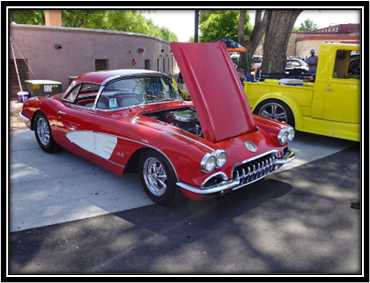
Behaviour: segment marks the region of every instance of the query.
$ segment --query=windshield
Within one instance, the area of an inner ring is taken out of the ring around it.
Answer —
[[[135,77],[118,80],[107,85],[102,92],[98,101],[97,106],[98,109],[111,109],[127,107],[149,103],[155,103],[164,101],[179,100],[181,99],[175,88],[173,86],[169,78],[162,76],[153,77],[149,76],[145,77]]]

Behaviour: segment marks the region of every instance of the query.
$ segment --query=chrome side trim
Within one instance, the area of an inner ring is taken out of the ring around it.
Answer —
[[[110,159],[117,144],[117,137],[111,136],[101,133],[85,130],[77,130],[66,133],[66,137],[72,142],[77,145],[89,152],[93,153],[107,160]]]
[[[104,133],[99,132],[95,132],[93,133],[103,134],[108,136],[113,137],[124,140],[142,145],[153,149],[157,151],[163,155],[167,160],[171,166],[175,174],[177,181],[178,179],[178,175],[174,166],[171,161],[162,151],[155,147],[151,145],[134,140],[122,137]],[[118,164],[108,159],[104,159],[112,163],[122,167],[125,168],[125,166]],[[102,157],[92,152],[89,153],[91,153],[102,158]],[[79,146],[79,145],[72,142],[74,144],[79,147],[83,149],[83,148]]]
[[[126,167],[122,165],[105,158],[93,152],[89,151],[88,152],[100,158],[102,158],[102,159],[107,161],[120,167],[124,168]],[[72,143],[78,147],[86,151],[87,151],[87,150],[83,148],[79,145],[72,141],[70,142]]]
[[[175,174],[176,178],[177,179],[178,179],[178,175],[174,166],[171,161],[162,151],[155,147],[151,145],[140,142],[130,139],[117,136],[116,137],[120,139],[121,139],[135,143],[143,145],[143,146],[151,148],[157,151],[163,155],[167,160],[171,166]]]

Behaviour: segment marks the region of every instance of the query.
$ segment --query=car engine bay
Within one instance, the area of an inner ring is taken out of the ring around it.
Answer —
[[[199,137],[203,137],[203,133],[198,117],[197,113],[193,107],[185,107],[187,108],[172,109],[163,111],[147,113],[146,112],[145,116],[168,123],[191,133]]]

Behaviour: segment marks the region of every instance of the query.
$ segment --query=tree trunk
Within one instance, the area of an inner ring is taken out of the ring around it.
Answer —
[[[246,54],[241,52],[239,62],[239,67],[242,66],[243,62],[247,62],[247,58],[251,58],[253,55],[260,42],[262,37],[265,32],[265,28],[267,20],[266,14],[265,14],[262,19],[262,10],[256,10],[255,20],[254,27],[250,36],[251,37],[248,37],[244,36],[244,24],[243,27],[243,36],[241,41],[240,42],[239,33],[239,29],[238,32],[238,39],[240,44],[244,46],[247,50]],[[241,13],[246,10],[241,10],[240,13]],[[240,23],[240,17],[239,19],[239,25]]]
[[[240,10],[240,12],[238,24],[238,40],[239,44],[241,44],[243,40],[244,34],[244,25],[246,17],[247,10]]]
[[[287,56],[286,52],[289,41],[290,36],[296,20],[303,10],[267,10],[264,15],[267,16],[267,20],[265,34],[265,39],[263,49],[264,50],[263,59],[261,70],[262,73],[284,73],[285,69]]]
[[[246,17],[247,10],[240,10],[240,12],[238,24],[238,43],[244,46],[245,48],[245,46],[243,43],[245,28],[244,30],[244,25]],[[243,62],[246,62],[246,57],[242,55],[246,53],[242,52],[241,51],[238,64],[238,68],[242,68],[243,64],[244,66]],[[247,72],[248,74],[248,70],[246,70]]]
[[[250,38],[249,47],[248,45],[249,49],[248,52],[247,50],[248,56],[253,56],[253,55],[259,44],[262,38],[265,31],[267,20],[265,13],[263,17],[262,16],[262,10],[256,10],[255,21],[254,28],[251,34]]]

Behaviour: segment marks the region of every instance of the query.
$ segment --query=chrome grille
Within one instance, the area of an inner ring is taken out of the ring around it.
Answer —
[[[274,172],[277,168],[275,163],[276,159],[275,154],[271,153],[253,160],[251,160],[236,166],[233,170],[233,180],[239,180],[239,185],[246,185],[254,182],[261,179]]]

